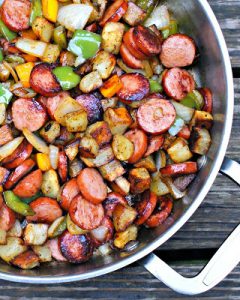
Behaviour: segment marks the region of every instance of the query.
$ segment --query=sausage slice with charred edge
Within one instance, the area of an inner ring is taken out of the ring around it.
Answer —
[[[58,169],[58,173],[60,177],[62,182],[66,182],[67,180],[68,168],[68,164],[67,157],[64,151],[60,151],[62,152],[59,152]]]
[[[51,252],[52,257],[56,260],[61,262],[65,262],[68,260],[62,255],[59,243],[59,237],[56,238],[48,240],[46,244],[49,248]]]
[[[163,99],[153,98],[140,106],[137,112],[137,118],[139,125],[142,129],[148,133],[153,134],[160,134],[166,132],[172,125],[173,124],[176,117],[176,112],[174,107],[172,103],[167,100]]]
[[[128,3],[124,0],[116,0],[118,1],[114,1],[112,5],[111,4],[105,12],[102,19],[99,24],[99,25],[103,27],[107,22],[118,22],[125,13],[126,12],[128,7]]]
[[[74,179],[69,180],[63,187],[60,194],[60,204],[63,209],[67,211],[68,211],[72,200],[77,196],[80,192],[77,182],[76,178],[72,178]]]
[[[113,192],[112,192],[108,194],[107,197],[102,204],[103,204],[104,210],[106,215],[110,217],[112,217],[113,212],[117,204],[127,205],[128,203],[126,199],[121,195],[117,193]]]
[[[201,88],[197,90],[200,92],[204,99],[204,105],[202,109],[204,111],[209,112],[207,113],[212,113],[213,107],[213,98],[211,90],[208,88]]]
[[[145,191],[141,196],[141,201],[138,202],[135,207],[138,213],[137,219],[135,220],[135,224],[140,225],[141,225],[147,221],[147,220],[153,212],[156,206],[157,202],[157,196],[152,192],[148,190],[149,191]]]
[[[29,28],[29,24],[31,9],[31,2],[28,0],[4,0],[1,9],[1,16],[3,21],[7,26],[10,29],[17,32],[22,31]]]
[[[57,108],[60,104],[60,103],[64,101],[64,99],[68,97],[69,95],[69,93],[67,92],[61,92],[56,95],[57,96],[49,97],[48,96],[47,101],[46,103],[48,114],[50,115],[51,119],[55,120],[54,114]]]
[[[138,101],[142,100],[145,96],[149,94],[150,89],[149,82],[142,74],[136,73],[128,73],[130,74],[125,74],[120,77],[123,86],[117,94],[121,101],[128,103],[130,103],[134,101]]]
[[[123,41],[130,53],[135,57],[140,60],[146,60],[147,58],[147,56],[139,50],[133,38],[133,32],[134,28],[132,28],[126,32],[123,38]]]
[[[64,257],[70,262],[75,264],[79,264],[85,262],[90,259],[93,253],[93,248],[94,250],[93,244],[91,238],[86,234],[74,235],[70,234],[67,230],[60,236],[59,241],[59,243],[61,251]]]
[[[107,187],[104,182],[102,177],[98,171],[93,168],[84,168],[80,173],[77,178],[77,182],[80,190],[82,194],[85,198],[86,199],[94,204],[98,204],[102,202],[107,196]]]
[[[162,50],[160,55],[160,59],[163,65],[167,68],[180,67],[184,67],[188,66],[192,64],[195,58],[196,54],[196,46],[194,40],[188,36],[184,34],[178,34],[180,33],[169,36],[163,43],[162,46]]]
[[[33,99],[28,99],[20,98],[15,101],[14,102],[12,108],[12,114],[13,120],[15,127],[19,130],[23,130],[23,128],[26,128],[32,132],[36,131],[42,127],[45,123],[47,120],[47,114],[45,110],[41,105],[40,103]]]
[[[134,56],[131,53],[128,49],[126,45],[123,43],[122,42],[120,49],[120,53],[122,57],[124,63],[131,68],[136,69],[142,69],[143,67],[142,61],[138,59]]]
[[[10,230],[13,226],[16,220],[16,216],[14,212],[4,203],[3,203],[0,209],[0,229],[6,231]]]
[[[125,137],[127,137],[134,145],[134,152],[133,154],[128,161],[128,163],[134,164],[135,163],[141,159],[144,155],[147,149],[147,137],[145,133],[141,130],[137,129],[132,129],[134,130],[131,130],[126,133],[125,132]]]
[[[57,80],[55,76],[52,72],[52,68],[49,64],[45,63],[41,63],[39,64],[38,64],[32,69],[30,77],[30,84],[33,90],[38,93],[44,96],[48,97],[52,97],[54,96],[61,91],[61,87]]]
[[[57,201],[51,198],[45,197],[40,197],[30,203],[31,208],[34,210],[35,214],[34,216],[28,216],[27,219],[28,222],[41,222],[50,224],[58,218],[62,216],[62,211]]]
[[[84,230],[91,230],[97,228],[101,223],[104,217],[104,210],[102,204],[97,204],[95,205],[85,199],[80,195],[77,195],[72,201],[70,205],[69,212],[71,218],[74,223]]]
[[[195,162],[183,162],[185,163],[180,163],[168,165],[160,170],[162,175],[165,176],[172,176],[189,174],[196,173],[198,170],[197,163]]]
[[[195,82],[193,76],[187,71],[183,69],[177,68],[173,68],[168,70],[163,74],[163,76],[162,85],[165,92],[169,97],[174,99],[177,100],[181,100],[185,97],[186,97],[188,93],[192,92],[195,88]]]
[[[144,157],[146,157],[157,151],[163,146],[164,140],[164,136],[162,135],[158,135],[156,136],[151,136],[148,141],[148,146],[147,150],[144,155]]]

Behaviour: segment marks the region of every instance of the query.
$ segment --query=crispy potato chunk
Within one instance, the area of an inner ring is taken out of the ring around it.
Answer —
[[[60,54],[60,50],[58,46],[59,45],[52,44],[48,44],[44,53],[43,57],[41,57],[41,59],[43,62],[50,63],[55,63],[57,60]]]
[[[86,111],[82,110],[78,110],[80,111],[71,112],[65,115],[65,119],[67,130],[70,132],[82,132],[86,130],[88,123],[88,119]]]
[[[191,151],[197,154],[201,155],[205,155],[209,149],[209,148],[211,144],[211,138],[210,134],[208,130],[204,128],[194,128],[191,135],[190,140],[190,147]]]
[[[107,164],[113,160],[114,159],[114,155],[111,146],[107,146],[99,150],[98,154],[97,154],[96,158],[88,158],[80,157],[83,162],[89,167],[100,167]]]
[[[52,261],[52,256],[50,248],[46,245],[48,244],[43,244],[45,245],[36,245],[32,246],[33,251],[38,255],[40,262],[48,262]]]
[[[41,129],[40,134],[45,141],[49,143],[52,143],[59,135],[60,137],[60,124],[54,121],[50,121]]]
[[[43,245],[47,239],[48,229],[48,225],[46,224],[38,224],[29,223],[26,227],[24,233],[24,240],[27,245]]]
[[[43,17],[38,17],[33,21],[32,28],[32,29],[36,36],[42,41],[47,43],[51,42],[50,41],[53,33],[54,27],[52,23],[51,23]]]
[[[141,160],[134,164],[134,167],[139,168],[145,168],[151,173],[153,173],[157,171],[156,165],[152,156],[150,155],[148,156],[141,159]]]
[[[13,237],[21,237],[23,232],[20,221],[18,220],[16,220],[15,223],[11,229],[7,232],[7,236],[10,237],[10,236]]]
[[[129,171],[129,180],[131,187],[131,193],[135,194],[139,194],[150,188],[151,179],[147,169],[143,168],[135,168]]]
[[[190,150],[189,149],[187,141],[182,138],[179,137],[174,141],[168,149],[167,152],[171,159],[176,163],[180,163],[184,162],[188,160],[193,156]]]
[[[104,113],[104,121],[107,122],[112,133],[113,134],[124,134],[125,132],[132,123],[132,119],[126,108],[122,107],[118,108],[108,108]]]
[[[25,245],[24,244],[22,239],[15,237],[7,237],[7,241],[6,245],[1,245],[0,248],[0,256],[4,261],[8,263],[12,260],[18,255],[26,251],[27,250],[27,246]]]
[[[97,155],[99,150],[99,147],[95,139],[90,136],[85,136],[81,139],[80,143],[79,150],[81,156],[87,158],[96,158]]]
[[[137,212],[134,208],[127,205],[117,204],[113,212],[113,219],[114,227],[117,232],[121,232],[123,231],[133,223],[137,216]]]
[[[89,126],[86,131],[86,135],[88,136],[88,135],[95,139],[100,148],[109,143],[111,143],[110,142],[112,138],[112,134],[107,123],[103,121],[99,121]]]
[[[120,49],[124,32],[124,28],[125,29],[123,24],[118,22],[107,22],[104,27],[102,33],[102,45],[101,45],[104,50],[113,54],[118,54]]]
[[[102,50],[97,53],[93,60],[93,71],[98,71],[102,79],[107,79],[111,74],[116,64],[116,60],[115,56],[103,50]]]
[[[128,24],[132,26],[133,26],[140,24],[143,20],[144,22],[145,16],[146,18],[146,13],[138,6],[134,3],[130,1],[128,3],[128,8],[126,12],[123,17],[123,20]]]
[[[114,154],[118,160],[123,161],[127,161],[132,155],[134,151],[134,146],[132,142],[129,139],[122,135],[118,134],[113,136],[112,146]]]
[[[51,198],[57,198],[58,193],[60,189],[60,187],[57,173],[56,172],[56,171],[51,169],[43,174],[43,179],[41,189],[44,195]]]
[[[114,242],[113,241],[114,246],[120,249],[123,249],[126,245],[128,242],[133,241],[137,239],[138,229],[136,225],[130,225],[125,231],[121,232],[117,232],[115,235]]]
[[[204,111],[200,111],[196,110],[190,122],[190,129],[192,129],[194,127],[204,127],[208,129],[210,129],[213,123],[213,116],[209,113]]]
[[[26,269],[32,269],[38,266],[39,266],[39,258],[34,252],[30,250],[20,254],[14,258],[11,262],[14,265],[22,269],[28,270]]]
[[[78,153],[79,144],[79,142],[80,144],[79,139],[76,139],[72,141],[66,145],[64,149],[67,156],[70,161],[73,161],[76,157]]]
[[[84,93],[90,93],[90,92],[95,90],[101,86],[103,82],[102,83],[102,78],[99,72],[98,71],[94,71],[84,76],[81,81],[79,85],[80,90]]]
[[[125,196],[129,194],[130,190],[130,185],[129,181],[125,178],[121,176],[117,178],[116,178],[114,182],[111,183],[111,187],[113,191],[120,194],[121,195]]]
[[[99,170],[103,178],[111,182],[113,181],[120,176],[121,176],[125,173],[125,169],[122,167],[121,163],[117,160],[113,160],[107,164],[103,165],[104,166],[99,167]]]

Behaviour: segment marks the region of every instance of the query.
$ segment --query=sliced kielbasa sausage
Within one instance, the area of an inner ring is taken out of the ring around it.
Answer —
[[[170,97],[176,100],[181,100],[185,97],[186,97],[188,93],[192,92],[195,88],[195,82],[193,76],[187,71],[183,69],[177,68],[172,68],[164,73],[162,82],[165,93]]]
[[[145,54],[147,56],[153,56],[159,54],[161,51],[161,41],[157,35],[150,29],[141,25],[139,25],[133,28],[133,38],[139,50]]]
[[[82,106],[87,113],[89,125],[96,122],[102,119],[103,111],[102,105],[100,99],[99,99],[95,96],[92,94],[82,94],[76,98],[77,102]]]
[[[209,88],[203,87],[205,88],[201,88],[197,90],[200,92],[204,99],[204,105],[202,109],[204,111],[209,112],[207,113],[212,113],[213,107],[213,98],[211,90]]]
[[[124,34],[123,41],[130,53],[135,57],[140,60],[146,60],[147,58],[147,57],[144,53],[139,50],[133,38],[133,32],[134,28],[132,28],[129,30]]]
[[[70,205],[69,212],[71,218],[73,222],[81,228],[85,230],[91,230],[97,228],[101,223],[104,217],[104,210],[102,204],[99,204],[95,205],[85,199],[80,195],[78,195],[72,200]]]
[[[106,199],[104,200],[103,205],[105,213],[107,216],[112,217],[113,212],[117,204],[121,204],[126,205],[128,204],[127,200],[121,195],[117,193],[113,192],[112,192],[108,194]]]
[[[64,151],[60,151],[62,152],[59,152],[58,169],[58,173],[60,177],[62,182],[66,182],[67,181],[68,169],[68,164],[67,157]]]
[[[160,135],[156,136],[152,136],[149,138],[147,151],[145,152],[144,157],[146,157],[157,151],[163,146],[164,141],[164,137],[163,135]]]
[[[141,200],[136,204],[135,209],[137,210],[138,214],[137,218],[135,221],[135,222],[137,225],[141,225],[147,221],[147,220],[153,212],[156,206],[157,202],[157,196],[153,193],[151,191],[147,190],[141,196]]]
[[[32,69],[30,77],[30,84],[33,90],[38,93],[44,96],[49,97],[55,96],[57,93],[61,91],[61,87],[52,71],[52,69],[50,65],[46,63],[41,63],[39,64],[38,64]]]
[[[47,104],[46,102],[47,110],[48,114],[50,115],[51,119],[55,120],[54,115],[55,112],[57,108],[64,100],[66,98],[70,95],[69,94],[68,92],[61,92],[56,95],[57,96],[49,97],[47,99]]]
[[[28,99],[20,98],[13,103],[12,110],[12,116],[15,127],[19,130],[23,130],[21,129],[25,128],[29,129],[32,132],[36,131],[42,127],[45,123],[47,119],[47,114],[45,110],[41,105],[41,104],[33,99]]]
[[[145,96],[149,94],[150,89],[149,82],[142,74],[136,73],[128,73],[130,74],[125,74],[120,77],[123,86],[117,94],[121,101],[128,103],[130,103],[134,101],[138,101],[142,100]]]
[[[198,170],[197,163],[195,162],[183,162],[185,163],[180,163],[168,165],[160,170],[162,175],[165,176],[173,176],[189,174],[196,173]]]
[[[189,37],[189,36],[182,34],[175,34],[170,36],[163,42],[162,49],[160,56],[160,59],[163,65],[167,68],[180,67],[184,67],[188,66],[192,64],[195,58],[196,54],[196,48],[194,40]]]
[[[103,17],[99,24],[101,25],[99,26],[103,26],[108,22],[118,22],[125,13],[126,12],[128,7],[128,3],[124,0],[117,0],[112,3],[105,12]]]
[[[72,178],[74,179],[69,180],[63,187],[61,191],[60,198],[61,199],[60,202],[61,207],[65,210],[68,211],[72,200],[77,196],[80,192],[77,182],[76,178]]]
[[[85,198],[86,199],[94,204],[98,204],[102,202],[107,196],[107,187],[103,180],[102,176],[100,175],[98,171],[93,168],[84,168],[80,173],[77,178],[77,182],[80,190],[82,194]]]
[[[28,216],[27,219],[28,222],[41,222],[50,224],[58,218],[62,216],[62,211],[57,201],[53,199],[46,197],[40,197],[30,203],[31,208],[34,210],[35,214],[34,216]]]
[[[42,184],[42,172],[39,168],[38,170],[32,172],[20,181],[14,189],[13,192],[18,196],[24,198],[26,198],[34,196],[39,190]]]
[[[31,9],[31,2],[28,0],[5,0],[2,5],[1,10],[2,10],[1,14],[3,22],[7,25],[8,28],[12,30],[17,32],[22,31],[29,28],[29,24]]]
[[[50,250],[51,252],[52,257],[56,260],[62,262],[64,262],[68,260],[62,255],[59,243],[59,237],[56,238],[48,240],[46,244]]]
[[[87,234],[73,235],[67,231],[66,231],[60,236],[59,240],[60,248],[63,255],[68,261],[72,263],[77,264],[85,262],[91,258],[93,253],[93,249],[94,249],[92,241],[89,235]]]
[[[123,62],[128,66],[131,68],[136,69],[142,69],[143,67],[142,61],[138,59],[134,56],[131,53],[128,49],[126,45],[123,42],[120,48],[120,53],[122,57]]]
[[[5,204],[3,203],[0,209],[0,229],[6,231],[10,230],[13,226],[16,220],[16,216],[14,212]]]
[[[148,101],[140,106],[137,112],[137,118],[139,125],[142,129],[148,133],[155,134],[160,134],[166,132],[171,126],[173,124],[176,117],[176,112],[174,106],[168,100],[156,98],[152,98],[152,99]]]

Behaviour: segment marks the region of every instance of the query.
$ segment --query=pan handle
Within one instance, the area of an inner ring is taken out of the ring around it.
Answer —
[[[190,278],[186,278],[179,274],[153,253],[144,258],[140,262],[147,270],[169,287],[176,292],[188,295],[196,295],[207,291],[214,287],[228,275],[240,261],[240,225],[238,225],[234,231],[230,235],[221,246],[212,258],[200,273],[196,277]],[[240,185],[240,164],[228,158],[225,158],[221,168],[220,172],[228,176],[233,180]]]

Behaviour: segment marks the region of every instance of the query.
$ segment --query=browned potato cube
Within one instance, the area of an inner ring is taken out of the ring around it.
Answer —
[[[95,139],[100,148],[109,143],[111,143],[110,142],[112,138],[112,134],[107,123],[103,121],[99,121],[89,126],[86,131],[86,135],[89,135]]]
[[[184,162],[188,160],[193,156],[190,150],[189,149],[187,141],[180,137],[178,137],[171,145],[168,149],[167,152],[172,161],[173,161],[176,163],[180,163]]]
[[[22,269],[32,269],[38,266],[39,266],[39,258],[34,252],[30,250],[20,254],[14,258],[11,262],[14,265]]]
[[[60,136],[60,124],[59,124],[55,121],[50,121],[41,129],[40,134],[45,141],[49,143],[52,143],[56,138]]]
[[[114,182],[111,183],[111,187],[113,191],[118,193],[124,196],[128,195],[130,190],[130,185],[129,181],[125,178],[121,176],[117,178],[116,178]]]
[[[70,161],[69,170],[69,174],[71,178],[73,178],[79,175],[79,174],[83,168],[83,164],[82,161],[81,161],[76,158],[71,162]]]
[[[71,132],[82,132],[86,130],[88,123],[88,119],[87,112],[83,110],[78,110],[80,111],[71,112],[66,114],[65,117],[66,126],[68,131]]]
[[[79,147],[79,151],[81,156],[87,158],[96,158],[97,155],[99,150],[99,147],[95,139],[90,136],[85,136],[81,139]]]
[[[7,232],[5,230],[1,229],[0,230],[0,245],[5,245],[7,242]]]
[[[99,170],[103,178],[111,182],[113,181],[120,176],[121,176],[125,173],[125,169],[122,167],[121,163],[117,160],[113,160],[107,164],[100,167]]]
[[[112,145],[113,151],[116,158],[121,161],[127,161],[132,155],[134,151],[134,146],[132,142],[129,139],[122,135],[118,134],[115,134],[113,138]]]
[[[24,238],[25,244],[30,245],[40,245],[44,244],[47,239],[48,225],[44,224],[38,224],[28,223],[26,227],[24,233]]]
[[[157,170],[153,157],[150,155],[146,157],[141,159],[141,160],[134,164],[134,167],[139,168],[143,168],[147,169],[150,173],[153,173],[157,171]]]
[[[53,32],[54,28],[53,24],[43,17],[38,17],[33,21],[32,25],[32,29],[33,31],[40,40],[44,42],[49,43],[51,39]]]
[[[36,253],[39,258],[40,262],[48,262],[52,261],[52,256],[50,248],[47,245],[47,243],[41,246],[32,246],[33,251]]]
[[[61,51],[60,58],[60,64],[63,66],[73,66],[75,65],[76,57],[72,52],[68,51]]]
[[[169,135],[171,134],[165,134],[165,137],[164,142],[162,147],[166,152],[167,150],[172,144],[176,139],[176,137],[174,136]]]
[[[190,122],[190,129],[192,129],[194,127],[204,127],[208,129],[210,129],[212,127],[213,121],[213,116],[209,113],[204,111],[200,111],[196,110]]]
[[[27,247],[24,243],[22,239],[15,237],[7,237],[7,243],[4,245],[0,245],[0,255],[1,259],[8,263],[13,260],[16,256],[26,251],[27,251]]]
[[[148,171],[144,168],[135,168],[129,171],[129,180],[131,188],[130,187],[131,193],[136,194],[142,193],[146,190],[150,188],[151,179]]]
[[[111,74],[116,64],[116,59],[114,55],[107,52],[103,50],[102,50],[97,53],[93,60],[93,69],[94,71],[98,71],[102,79],[107,79]]]
[[[96,157],[97,158],[91,159],[93,158],[88,158],[80,157],[83,162],[89,167],[100,167],[110,162],[114,159],[114,155],[112,149],[113,148],[109,145],[108,145],[101,149],[100,149]]]
[[[121,107],[119,108],[114,108],[116,109],[108,108],[104,113],[104,121],[107,122],[112,133],[113,134],[124,134],[125,132],[132,123],[132,119],[127,110],[125,107]]]
[[[140,24],[143,20],[144,22],[145,16],[146,18],[146,13],[138,6],[134,3],[130,1],[128,3],[128,8],[126,12],[123,17],[123,20],[128,24],[132,26],[133,26]]]
[[[115,235],[114,242],[113,241],[114,246],[120,249],[122,249],[126,246],[128,242],[133,241],[134,241],[137,239],[138,229],[136,225],[130,225],[125,231],[121,232],[117,232]]]
[[[102,99],[101,101],[102,107],[104,112],[105,111],[109,108],[115,108],[117,104],[118,100],[118,98],[116,97],[111,97],[113,98]]]
[[[118,54],[120,49],[125,28],[123,23],[118,22],[107,22],[104,26],[102,33],[102,45],[101,43],[102,48],[106,51],[114,54]]]
[[[78,153],[79,149],[78,150],[79,146],[79,139],[76,139],[72,141],[66,145],[64,149],[66,154],[70,161],[73,161],[76,157]]]
[[[48,63],[55,63],[57,60],[60,54],[60,50],[58,46],[59,45],[52,44],[48,44],[44,53],[44,54],[41,58],[42,61]]]
[[[80,90],[84,93],[90,93],[90,92],[95,90],[101,86],[103,82],[102,83],[102,78],[99,72],[98,71],[94,71],[84,76],[81,81],[79,85]]]
[[[190,147],[191,151],[197,154],[201,155],[205,155],[209,149],[209,148],[211,144],[211,138],[210,134],[208,130],[204,128],[197,128],[197,127],[193,129],[190,139]]]
[[[113,212],[113,221],[115,229],[117,232],[121,232],[123,231],[133,223],[137,216],[137,212],[134,208],[127,205],[125,206],[121,204],[118,204],[115,208]]]

